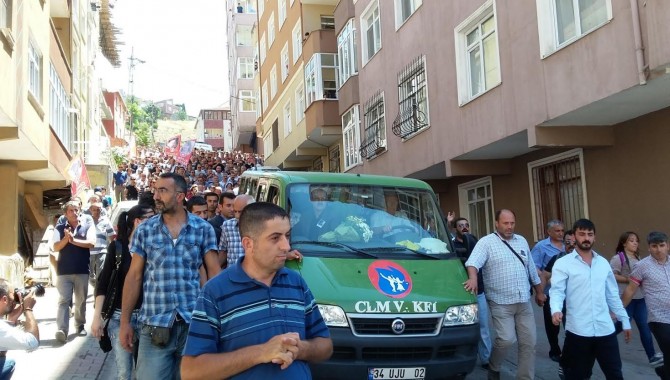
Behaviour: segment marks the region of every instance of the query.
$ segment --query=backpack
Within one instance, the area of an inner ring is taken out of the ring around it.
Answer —
[[[626,256],[624,252],[618,252],[617,254],[621,262],[621,266],[623,270],[624,264],[624,263],[628,265],[629,269],[632,270],[631,266],[630,268],[630,263],[628,258],[627,255]]]
[[[122,253],[123,253],[121,244],[118,239],[115,242],[115,254],[116,258],[115,267],[112,271],[107,291],[101,311],[102,318],[109,320],[114,312],[114,307],[116,299],[120,293],[120,289],[123,285],[120,280],[121,269],[120,268],[122,260]]]

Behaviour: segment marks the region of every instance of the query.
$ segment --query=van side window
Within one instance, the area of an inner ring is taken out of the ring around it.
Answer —
[[[258,201],[265,201],[266,198],[268,185],[264,183],[258,187],[255,198],[257,202]]]

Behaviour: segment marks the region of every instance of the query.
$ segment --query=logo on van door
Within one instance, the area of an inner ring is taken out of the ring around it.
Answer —
[[[412,286],[412,281],[408,272],[400,265],[391,261],[385,260],[379,260],[372,263],[368,268],[368,276],[373,286],[380,292],[393,298],[402,298],[406,296],[411,292]]]

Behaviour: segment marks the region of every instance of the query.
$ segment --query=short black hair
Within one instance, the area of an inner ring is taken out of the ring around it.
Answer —
[[[276,218],[287,219],[289,218],[288,213],[282,208],[272,203],[266,202],[257,202],[246,205],[239,218],[239,223],[240,237],[248,237],[252,239],[258,238],[266,222]]]
[[[226,191],[228,192],[222,192],[220,196],[219,197],[219,203],[222,204],[224,199],[229,199],[235,201],[233,200],[237,197],[236,196],[233,192]]]
[[[468,222],[467,218],[461,217],[457,218],[452,222],[452,227],[455,228],[456,228],[457,225],[459,221],[461,221],[466,220],[464,221]]]
[[[207,206],[207,202],[205,198],[201,196],[193,196],[187,201],[186,205],[187,211],[192,212],[194,206],[198,205],[199,206],[203,206],[201,205]]]
[[[647,243],[650,244],[657,244],[661,243],[666,242],[668,241],[668,237],[665,233],[657,231],[653,231],[648,234],[647,239]]]
[[[573,224],[573,226],[572,230],[576,232],[578,230],[583,230],[596,232],[596,228],[594,223],[588,219],[583,218],[578,220]]]
[[[165,179],[171,179],[174,181],[175,185],[176,191],[185,193],[187,191],[188,187],[184,177],[175,173],[163,173],[159,175],[159,177]]]
[[[217,203],[219,199],[219,196],[216,192],[208,191],[209,192],[205,192],[204,197],[206,199],[213,196],[217,198]]]

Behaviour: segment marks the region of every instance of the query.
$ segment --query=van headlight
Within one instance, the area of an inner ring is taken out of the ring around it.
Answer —
[[[478,322],[478,306],[475,302],[475,304],[462,305],[449,307],[445,313],[444,321],[443,322],[443,326],[447,326],[468,325],[474,324]]]
[[[327,326],[336,327],[348,327],[348,322],[346,316],[342,308],[338,306],[330,305],[323,305],[319,304],[318,307],[321,314]]]

